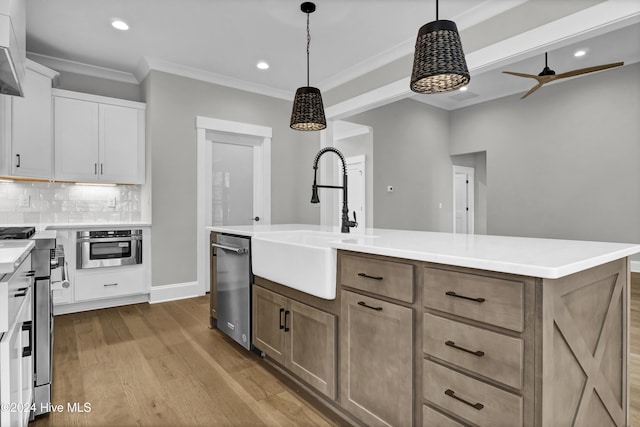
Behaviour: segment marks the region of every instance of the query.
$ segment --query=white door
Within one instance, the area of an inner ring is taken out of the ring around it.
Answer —
[[[363,231],[366,227],[366,210],[365,212],[366,200],[365,161],[365,155],[358,155],[360,156],[349,157],[345,159],[347,164],[347,187],[349,215],[349,219],[353,220],[354,211],[359,226],[351,231]],[[342,193],[338,191],[337,225],[341,225],[342,215],[342,203],[343,197]],[[338,161],[339,175],[338,185],[342,185],[342,167]]]
[[[474,169],[468,167],[454,166],[454,233],[470,234],[474,234]]]
[[[254,193],[253,182],[254,184],[253,146],[223,143],[214,141],[212,145],[211,216],[211,225],[223,226],[232,225],[246,225],[259,221],[259,215],[255,213],[253,203]]]

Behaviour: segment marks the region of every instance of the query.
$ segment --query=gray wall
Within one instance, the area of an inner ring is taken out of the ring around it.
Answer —
[[[281,100],[156,71],[152,71],[143,83],[147,106],[147,149],[151,164],[153,233],[152,244],[153,286],[196,281],[196,233],[205,231],[196,230],[196,138],[195,119],[198,115],[227,120],[239,121],[273,128],[272,149],[272,223],[319,223],[319,211],[307,202],[313,177],[310,165],[319,147],[319,134],[294,131],[289,128],[291,101]]]
[[[451,112],[451,154],[487,151],[487,225],[489,234],[629,242],[640,242],[640,63],[544,87],[523,101],[517,95]]]
[[[373,127],[373,207],[373,226],[380,228],[439,231],[452,231],[452,164],[449,154],[449,143],[450,137],[448,112],[419,102],[407,99],[351,117],[348,121]],[[391,193],[387,192],[387,185],[393,185],[395,190]]]
[[[140,85],[133,83],[129,83],[111,80],[69,72],[60,71],[59,82],[56,88],[79,92],[111,97],[133,101],[144,102],[143,94]]]

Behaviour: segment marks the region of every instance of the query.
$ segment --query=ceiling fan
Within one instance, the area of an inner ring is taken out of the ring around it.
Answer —
[[[545,51],[545,68],[537,75],[506,71],[503,71],[503,73],[526,78],[533,78],[539,83],[522,96],[521,99],[525,98],[537,90],[545,84],[555,80],[561,79],[603,70],[615,67],[622,66],[625,62],[619,62],[584,68],[558,74],[553,70],[548,67],[547,59],[548,55]]]

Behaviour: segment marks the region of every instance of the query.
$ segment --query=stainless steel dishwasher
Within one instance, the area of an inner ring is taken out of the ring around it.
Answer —
[[[229,235],[219,234],[216,242],[212,242],[217,260],[216,264],[217,298],[217,327],[247,349],[251,350],[251,284],[253,280],[251,271],[250,248],[250,238]]]

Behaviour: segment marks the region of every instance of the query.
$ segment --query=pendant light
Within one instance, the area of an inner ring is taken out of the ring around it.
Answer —
[[[412,91],[427,94],[453,91],[469,83],[470,77],[456,24],[450,20],[438,20],[438,0],[436,0],[436,21],[425,24],[419,30],[415,46],[414,60],[410,86]]]
[[[294,98],[290,124],[290,127],[295,130],[306,131],[314,131],[321,130],[326,128],[326,121],[322,98],[319,88],[309,87],[309,48],[310,42],[309,15],[315,11],[316,7],[314,3],[310,2],[305,2],[301,4],[301,11],[307,14],[307,86],[298,88]]]

